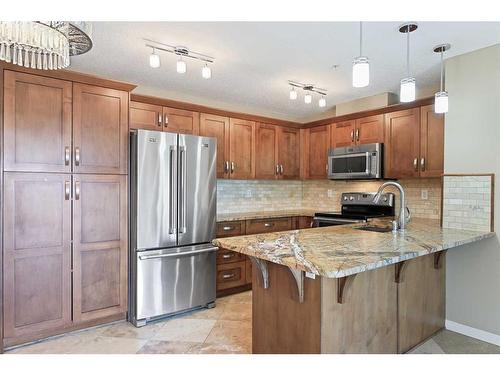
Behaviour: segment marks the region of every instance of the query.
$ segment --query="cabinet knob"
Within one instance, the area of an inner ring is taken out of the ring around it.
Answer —
[[[425,171],[425,158],[421,158],[421,162],[420,163],[421,167],[421,171]]]
[[[231,173],[234,173],[235,167],[235,163],[233,162],[231,162]]]
[[[266,227],[270,227],[274,226],[274,223],[264,223],[265,228]]]
[[[280,173],[282,176],[284,172],[284,168],[282,164],[280,166]]]
[[[225,231],[229,231],[234,229],[234,227],[230,226],[224,226],[223,229]]]
[[[79,147],[75,147],[75,165],[78,166],[80,165],[80,157],[81,157],[80,153],[80,149]]]
[[[224,259],[229,259],[235,256],[233,255],[235,254],[225,254],[221,257]]]
[[[360,132],[359,128],[357,129],[356,130],[356,141],[359,141],[360,137]]]
[[[80,198],[80,183],[81,182],[77,181],[75,183],[75,200],[79,200]]]
[[[66,146],[65,149],[65,154],[64,161],[66,166],[68,166],[70,161],[70,147]]]
[[[234,277],[236,275],[233,273],[229,274],[225,274],[221,277],[224,279],[229,279]]]
[[[158,115],[158,126],[162,127],[160,126],[162,126],[162,115],[160,112]]]
[[[65,200],[69,200],[70,198],[70,181],[65,181]]]
[[[415,171],[418,171],[418,158],[414,158],[413,164]]]

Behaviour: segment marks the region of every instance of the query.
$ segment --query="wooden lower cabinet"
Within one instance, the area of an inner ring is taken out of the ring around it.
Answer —
[[[7,345],[14,345],[44,333],[48,336],[52,330],[71,325],[71,199],[66,193],[70,188],[71,175],[42,173],[4,173],[4,240],[3,253],[4,337]]]
[[[281,231],[292,230],[292,217],[286,217],[284,218],[258,219],[247,220],[246,225],[246,234],[252,234],[267,233]]]
[[[398,353],[404,353],[416,346],[445,326],[445,254],[442,252],[413,259],[406,262],[401,272],[400,282],[398,286]]]
[[[127,193],[126,176],[112,175],[74,175],[73,240],[73,317],[76,322],[92,320],[115,314],[126,312],[127,308]]]

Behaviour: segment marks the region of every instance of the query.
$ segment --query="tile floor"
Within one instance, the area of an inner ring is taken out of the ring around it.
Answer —
[[[163,354],[202,353],[209,354],[238,353],[242,354],[251,353],[251,291],[218,299],[216,308],[193,312],[138,328],[126,322],[121,322],[64,335],[10,350],[6,353],[44,354],[72,353],[105,354]],[[421,345],[413,350],[411,354],[478,353],[493,353],[500,354],[500,347],[467,337],[444,329]]]

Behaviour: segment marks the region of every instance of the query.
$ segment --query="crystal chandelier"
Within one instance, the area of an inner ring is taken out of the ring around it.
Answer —
[[[91,31],[93,26],[88,22],[82,21],[24,21],[6,22],[1,21],[0,26],[0,60],[33,69],[54,70],[68,67],[70,63],[70,56],[82,54],[92,49]]]

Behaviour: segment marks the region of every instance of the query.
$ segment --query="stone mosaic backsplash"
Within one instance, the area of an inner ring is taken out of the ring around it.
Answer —
[[[382,181],[335,181],[325,180],[291,181],[251,180],[217,180],[217,205],[218,213],[248,212],[304,209],[316,211],[340,211],[340,197],[343,192],[376,192]],[[414,217],[440,219],[441,182],[439,177],[432,179],[411,179],[398,181],[405,187],[407,194],[407,204]],[[426,195],[428,199],[422,199],[422,190]]]
[[[443,176],[443,227],[447,228],[468,229],[482,231],[491,231],[491,226],[493,176],[489,175],[479,176],[450,176]]]

